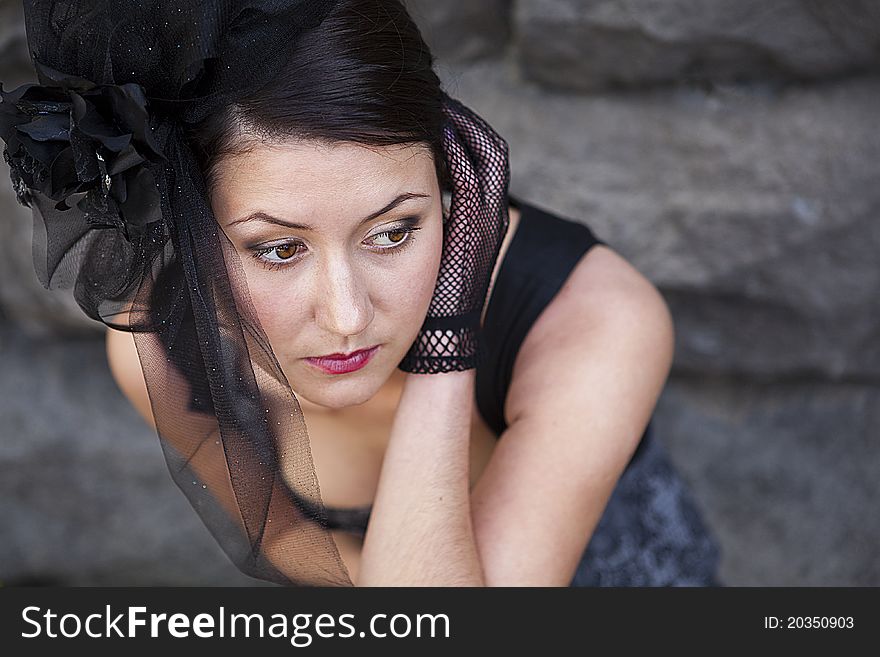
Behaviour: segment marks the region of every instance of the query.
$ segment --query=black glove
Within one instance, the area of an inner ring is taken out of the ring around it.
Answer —
[[[486,353],[480,322],[491,278],[509,222],[508,207],[509,164],[507,143],[482,118],[458,101],[444,94],[444,111],[446,118],[443,135],[443,146],[452,186],[450,212],[444,223],[443,251],[435,291],[423,325],[412,346],[398,366],[403,371],[413,373],[439,373],[472,369],[482,362]]]

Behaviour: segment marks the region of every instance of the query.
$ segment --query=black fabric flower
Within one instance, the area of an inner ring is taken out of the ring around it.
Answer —
[[[79,77],[67,75],[35,62],[41,84],[25,84],[7,93],[0,87],[0,135],[6,143],[3,157],[10,166],[13,185],[20,203],[30,205],[30,190],[37,190],[56,202],[56,209],[64,211],[76,206],[89,224],[97,228],[117,228],[130,242],[143,233],[148,223],[160,220],[159,191],[150,165],[165,159],[152,131],[144,89],[138,84],[98,85]]]

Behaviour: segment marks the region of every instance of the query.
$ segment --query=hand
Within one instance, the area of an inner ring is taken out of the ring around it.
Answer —
[[[446,119],[443,134],[443,148],[452,185],[450,212],[444,223],[443,251],[435,291],[422,328],[398,368],[409,373],[441,373],[475,368],[486,354],[480,323],[490,281],[509,222],[507,199],[509,180],[508,144],[480,117],[460,102],[444,94],[444,112]]]

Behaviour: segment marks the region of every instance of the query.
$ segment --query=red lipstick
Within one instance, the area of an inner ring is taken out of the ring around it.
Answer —
[[[305,358],[306,361],[326,373],[331,374],[341,374],[355,371],[360,369],[366,365],[378,350],[380,346],[380,344],[370,348],[356,351],[349,354],[331,354],[323,356]]]

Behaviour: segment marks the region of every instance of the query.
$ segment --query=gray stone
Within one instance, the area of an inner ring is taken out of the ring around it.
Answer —
[[[405,0],[404,3],[440,66],[447,64],[458,64],[486,57],[496,57],[504,54],[510,36],[511,0],[483,0],[476,2],[469,0],[445,0],[441,3],[434,0]]]
[[[26,581],[83,586],[116,585],[231,585],[275,585],[243,575],[225,555],[169,475],[157,433],[138,416],[110,376],[103,340],[36,340],[8,327],[0,329],[0,360],[3,364],[0,380],[0,523],[4,534],[0,546],[0,585]]]
[[[28,75],[27,71],[22,69],[21,64],[28,60],[26,38],[24,27],[23,3],[19,0],[0,0],[0,72],[4,76],[2,79],[5,89],[23,82]],[[11,81],[10,77],[19,78]]]
[[[694,89],[662,88],[633,97],[626,95],[577,96],[549,93],[517,81],[505,63],[485,62],[447,80],[450,90],[486,118],[510,143],[513,193],[585,224],[650,278],[670,300],[677,326],[676,366],[686,370],[760,377],[788,377],[805,373],[832,378],[877,377],[880,371],[880,307],[873,301],[880,282],[877,165],[880,160],[880,134],[876,129],[876,109],[880,103],[880,77],[859,77],[773,93],[762,86],[738,85],[711,93]]]
[[[835,1],[776,0],[772,2],[719,0],[632,0],[625,2],[602,0],[523,0],[517,3],[514,12],[517,51],[525,76],[546,86],[588,91],[617,86],[632,86],[698,79],[721,80],[762,78],[777,79],[815,79],[880,68],[880,5],[869,0]]]
[[[688,481],[722,547],[720,578],[730,586],[880,586],[880,560],[876,557],[880,536],[880,516],[875,512],[877,473],[880,469],[880,393],[874,385],[840,384],[805,381],[764,385],[698,376],[672,378],[661,396],[653,421],[654,437],[666,445],[682,476]]]

